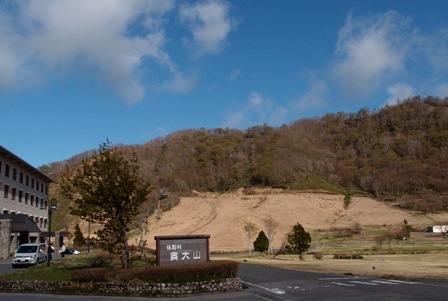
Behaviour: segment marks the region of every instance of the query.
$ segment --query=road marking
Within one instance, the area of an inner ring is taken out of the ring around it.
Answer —
[[[411,284],[415,285],[416,284],[421,284],[417,282],[402,281],[400,280],[389,280],[387,281],[393,282],[405,284]]]
[[[351,284],[336,282],[332,282],[330,283],[342,286],[352,287],[355,285]]]
[[[259,298],[266,301],[274,301],[274,300],[266,298],[262,296],[256,294],[252,294],[255,296],[258,298]]]
[[[342,280],[357,279],[361,279],[358,277],[335,277],[333,278],[318,278],[318,280]]]
[[[279,294],[282,295],[287,293],[283,290],[277,288],[273,288],[271,289],[267,289],[267,290],[276,294]]]
[[[356,281],[349,281],[352,283],[367,285],[370,285],[375,286],[380,284],[370,282]]]
[[[398,285],[399,283],[387,281],[376,280],[372,280],[371,282],[383,284],[394,285]]]
[[[277,294],[278,295],[282,294],[286,294],[286,292],[282,290],[275,288],[271,289],[271,288],[264,287],[259,285],[244,281],[242,281],[240,282],[249,286],[253,286],[267,291],[273,293]],[[279,298],[286,301],[289,301],[289,299],[284,299],[286,298],[277,297]]]

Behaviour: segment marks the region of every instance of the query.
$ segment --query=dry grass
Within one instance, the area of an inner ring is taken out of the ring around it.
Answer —
[[[365,197],[352,197],[349,207],[344,209],[344,196],[325,193],[300,192],[269,189],[255,189],[250,195],[241,190],[224,194],[196,193],[195,197],[182,197],[179,205],[159,216],[151,217],[146,237],[149,247],[155,248],[154,236],[167,235],[210,234],[210,252],[238,252],[247,250],[248,240],[243,229],[245,220],[255,223],[261,230],[265,230],[263,220],[270,215],[279,223],[278,232],[274,238],[273,247],[278,248],[282,245],[285,235],[296,223],[300,223],[311,234],[313,241],[310,251],[325,253],[323,260],[316,260],[310,255],[305,256],[305,261],[282,259],[250,258],[248,262],[279,265],[284,267],[329,273],[363,275],[381,277],[393,276],[407,278],[448,278],[448,240],[440,237],[426,237],[422,234],[414,233],[410,241],[394,241],[390,252],[387,246],[383,246],[379,251],[399,253],[403,255],[371,255],[375,237],[388,227],[396,227],[402,225],[404,220],[417,229],[423,229],[427,226],[443,223],[448,224],[448,213],[438,214],[421,214],[392,207],[388,204]],[[346,238],[335,238],[333,229],[337,228],[352,227],[358,223],[362,228],[362,234]],[[366,253],[363,260],[332,260],[334,253]],[[419,252],[425,254],[409,254],[413,252]],[[86,233],[87,225],[82,231]],[[129,243],[134,243],[134,237]]]
[[[324,231],[341,227],[352,227],[356,222],[363,228],[377,228],[386,225],[401,225],[405,219],[414,227],[423,229],[427,226],[440,222],[448,223],[448,213],[423,215],[400,209],[394,208],[387,204],[365,197],[352,197],[348,209],[344,209],[344,196],[324,193],[311,193],[268,189],[256,190],[250,195],[244,194],[242,190],[224,194],[215,194],[209,193],[199,194],[195,197],[188,197],[182,198],[179,204],[168,212],[164,212],[159,218],[151,217],[146,238],[150,247],[155,247],[154,236],[165,235],[210,234],[210,251],[239,251],[247,249],[248,241],[243,229],[245,220],[252,222],[258,226],[260,230],[265,230],[263,220],[270,215],[279,223],[278,231],[271,246],[278,249],[282,244],[285,236],[296,223],[300,223],[308,232]]]

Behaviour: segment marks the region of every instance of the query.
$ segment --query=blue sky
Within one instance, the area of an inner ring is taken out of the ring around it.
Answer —
[[[279,126],[299,119],[343,111],[356,112],[362,108],[377,109],[412,95],[447,97],[448,91],[448,0],[347,1],[269,0],[208,1],[132,0],[43,0],[25,1],[1,0],[0,5],[0,96],[2,123],[0,144],[35,166],[63,160],[87,150],[95,149],[108,138],[113,143],[140,144],[182,129],[213,128],[235,128],[243,130],[255,125]]]

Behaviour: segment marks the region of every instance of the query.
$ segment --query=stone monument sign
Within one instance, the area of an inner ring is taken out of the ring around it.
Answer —
[[[156,244],[157,265],[160,266],[173,265],[203,263],[210,260],[209,251],[209,241],[210,235],[176,235],[174,236],[155,236]]]

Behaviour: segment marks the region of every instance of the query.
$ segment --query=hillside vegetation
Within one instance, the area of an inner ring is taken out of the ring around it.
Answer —
[[[148,142],[143,145],[117,145],[128,153],[135,152],[139,158],[142,173],[152,181],[154,194],[150,201],[156,200],[159,189],[163,188],[171,195],[186,195],[193,190],[215,192],[223,192],[244,187],[259,186],[288,188],[294,190],[322,189],[345,195],[362,194],[385,200],[400,200],[399,205],[405,208],[433,212],[447,209],[448,171],[448,99],[413,97],[398,104],[372,111],[364,107],[356,113],[339,113],[301,120],[275,128],[267,125],[254,126],[244,131],[233,129],[194,129],[179,131]],[[57,178],[66,165],[73,165],[92,155],[95,151],[87,151],[63,162],[57,162],[42,166],[41,170]],[[170,208],[175,202],[166,202]],[[57,187],[52,191],[57,195]]]

